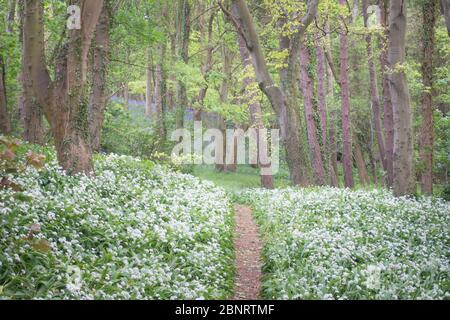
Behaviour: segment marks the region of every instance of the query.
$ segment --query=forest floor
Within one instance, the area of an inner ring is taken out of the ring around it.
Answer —
[[[257,225],[252,214],[252,210],[248,207],[239,205],[235,205],[235,224],[236,226],[234,242],[236,258],[235,264],[236,264],[235,292],[232,300],[254,300],[259,298],[259,294],[261,289],[262,268],[261,254],[262,244],[260,239]]]

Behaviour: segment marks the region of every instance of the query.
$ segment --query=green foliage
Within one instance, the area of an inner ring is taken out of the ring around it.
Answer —
[[[135,156],[149,159],[156,149],[156,144],[157,140],[151,129],[151,125],[150,121],[142,116],[137,116],[133,117],[129,111],[124,110],[121,105],[114,103],[109,103],[105,113],[102,135],[101,148],[103,152]]]

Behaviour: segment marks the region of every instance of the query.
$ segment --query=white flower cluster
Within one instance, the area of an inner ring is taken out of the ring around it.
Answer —
[[[40,171],[30,168],[14,180],[25,189],[21,193],[8,189],[0,190],[0,299],[40,298],[54,299],[169,299],[226,298],[232,289],[233,266],[232,231],[232,210],[224,191],[191,176],[175,173],[141,160],[123,156],[110,155],[106,157],[100,156],[96,162],[96,178],[67,176],[53,161]],[[79,270],[74,277],[73,270]]]
[[[238,197],[253,207],[265,241],[264,256],[267,275],[263,284],[264,296],[268,298],[291,299],[449,299],[450,263],[450,205],[442,200],[424,198],[419,200],[393,197],[390,192],[381,190],[365,191],[354,191],[330,188],[299,189],[289,188],[281,191],[251,190],[241,193]]]

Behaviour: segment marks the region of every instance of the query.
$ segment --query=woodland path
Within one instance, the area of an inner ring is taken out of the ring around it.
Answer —
[[[240,205],[235,205],[235,226],[236,224],[234,244],[236,257],[235,258],[236,269],[235,292],[232,300],[254,300],[258,299],[260,294],[262,273],[261,268],[262,267],[261,256],[262,243],[259,237],[258,228],[252,214],[252,210],[248,207]]]

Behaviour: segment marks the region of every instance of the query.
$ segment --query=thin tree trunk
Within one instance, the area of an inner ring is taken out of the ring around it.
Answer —
[[[360,181],[361,185],[366,185],[370,183],[370,179],[367,171],[366,166],[361,148],[358,140],[355,134],[353,140],[354,155],[355,157],[355,162],[357,166]]]
[[[441,11],[444,17],[448,34],[449,38],[450,36],[450,0],[442,0],[440,1],[441,5]],[[433,3],[433,7],[435,4],[436,3]]]
[[[348,42],[347,35],[344,30],[340,37],[340,59],[341,63],[340,70],[341,95],[342,103],[342,121],[343,143],[343,163],[345,187],[350,188],[354,187],[352,168],[353,170],[352,153],[351,128],[350,119],[350,107],[349,88],[348,71],[349,67],[348,58]],[[341,5],[346,5],[346,0],[339,0]]]
[[[328,136],[327,102],[326,75],[326,71],[325,56],[324,51],[320,43],[317,43],[316,48],[317,70],[317,80],[318,100],[319,120],[320,118],[321,135],[323,152],[323,156],[326,164],[328,167],[328,176],[330,185],[336,187],[337,185],[337,180],[336,173],[333,166],[332,159],[333,154],[331,152],[331,142]]]
[[[329,132],[330,138],[329,137],[330,143],[330,157],[331,167],[334,173],[334,174],[331,175],[332,182],[331,180],[333,186],[337,187],[339,186],[339,182],[337,177],[338,173],[337,156],[337,152],[336,131],[336,122],[338,115],[337,116],[337,111],[331,111],[330,116],[330,128]]]
[[[372,37],[370,33],[367,33],[366,38],[366,42],[368,58],[369,77],[370,83],[369,91],[370,93],[372,109],[373,121],[376,133],[378,146],[379,148],[380,157],[384,170],[387,171],[387,163],[386,158],[384,141],[381,123],[380,112],[380,102],[378,88],[375,65],[374,60],[374,56],[372,46]],[[367,29],[368,27],[368,15],[367,11],[368,5],[368,0],[363,0],[363,14],[364,24]]]
[[[415,187],[413,171],[413,145],[412,116],[409,92],[404,71],[401,70],[405,60],[406,17],[406,1],[390,1],[389,32],[389,42],[388,46],[389,50],[389,64],[392,70],[389,77],[390,83],[390,90],[392,99],[394,119],[394,175],[393,188],[395,196],[410,195],[414,192]]]
[[[147,58],[146,82],[146,96],[145,103],[146,101],[145,108],[145,116],[151,118],[152,116],[153,93],[152,83],[153,77],[153,66],[151,56],[150,49],[148,49]]]
[[[383,91],[384,113],[385,148],[385,153],[387,172],[387,185],[392,187],[394,174],[393,163],[394,133],[393,109],[390,89],[389,86],[389,81],[388,70],[389,64],[388,59],[387,40],[389,36],[388,31],[388,15],[387,0],[380,0],[381,25],[383,26],[384,30],[383,34],[380,39],[380,61]]]
[[[155,96],[156,114],[155,123],[159,141],[164,143],[165,137],[164,116],[163,111],[163,107],[162,94],[163,96],[162,87],[162,67],[160,62],[156,66],[155,89]]]
[[[101,134],[107,101],[107,87],[106,82],[108,67],[108,60],[110,40],[110,21],[111,19],[108,7],[106,3],[103,8],[96,28],[94,41],[95,43],[93,54],[92,91],[90,98],[89,109],[89,127],[91,140],[92,150],[97,152],[100,148]]]
[[[434,127],[433,120],[433,114],[432,93],[434,68],[433,64],[434,48],[435,30],[437,3],[433,1],[430,3],[422,3],[423,22],[422,27],[422,64],[421,68],[422,72],[422,81],[424,88],[422,91],[422,121],[420,133],[420,157],[423,167],[421,173],[421,190],[423,194],[431,195],[433,191],[433,131]]]
[[[222,51],[222,56],[223,62],[222,71],[224,75],[225,73],[225,78],[222,82],[220,88],[220,103],[228,103],[229,85],[230,79],[232,71],[231,68],[231,56],[229,50],[226,46],[223,46]],[[222,172],[226,170],[226,164],[225,166],[226,159],[227,137],[226,131],[227,129],[225,118],[219,114],[218,117],[218,127],[222,134],[223,140],[223,147],[222,152],[216,153],[216,171]]]
[[[189,47],[190,25],[190,5],[188,0],[178,0],[178,26],[177,30],[178,40],[178,49],[177,58],[187,64],[189,60]],[[188,102],[187,94],[185,85],[182,81],[178,81],[177,90],[177,97],[176,120],[176,128],[183,128],[184,116],[184,111],[187,106]]]
[[[5,62],[2,56],[0,54],[0,132],[3,134],[9,134],[11,129],[10,123],[10,119],[7,107],[7,103],[6,80],[6,69]]]
[[[317,137],[317,130],[314,118],[313,103],[313,84],[308,72],[308,67],[310,63],[310,55],[306,46],[302,44],[300,53],[301,69],[300,67],[301,78],[300,85],[303,93],[305,113],[306,118],[308,139],[312,155],[315,178],[316,184],[321,185],[325,185],[325,173],[319,143]]]
[[[261,129],[264,129],[264,125],[262,119],[262,111],[261,106],[258,102],[254,101],[256,97],[250,96],[249,108],[251,119],[251,127],[256,128],[257,134],[257,152],[258,166],[262,168],[266,168],[267,171],[271,167],[261,163],[261,159],[259,155],[264,154],[269,155],[267,141],[260,141],[260,137],[259,133]],[[238,42],[241,59],[244,69],[252,68],[251,62],[251,58],[245,44],[245,41],[242,36],[238,34]],[[261,174],[261,186],[268,189],[274,189],[273,175],[265,175]],[[247,76],[244,80],[244,89],[247,90],[255,80]]]

